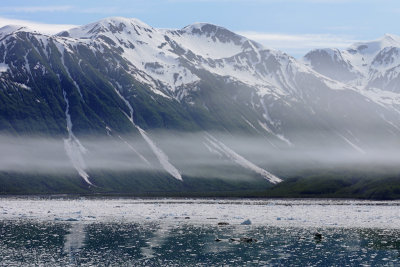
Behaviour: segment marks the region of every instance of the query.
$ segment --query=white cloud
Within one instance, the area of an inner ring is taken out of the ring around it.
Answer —
[[[248,31],[242,31],[238,33],[250,39],[258,42],[269,48],[280,50],[294,56],[301,56],[303,55],[312,49],[319,48],[333,47],[336,48],[345,48],[354,43],[360,41],[351,36],[327,34],[293,34],[271,33]],[[8,25],[18,25],[25,26],[36,31],[48,34],[54,34],[77,26],[79,25],[63,24],[47,24],[38,22],[23,20],[19,20],[0,17],[0,27]]]
[[[352,44],[359,41],[354,38],[350,36],[327,34],[297,34],[293,35],[289,34],[273,33],[268,33],[245,31],[243,32],[237,32],[240,34],[252,40],[259,42],[267,47],[272,48],[283,51],[289,54],[296,56],[303,55],[312,49],[319,48],[346,48]]]
[[[53,12],[68,11],[74,8],[72,7],[74,6],[65,5],[61,5],[63,6],[14,6],[2,7],[0,8],[0,12],[18,12],[27,13],[46,12]]]
[[[22,20],[11,19],[0,17],[0,27],[2,27],[8,25],[18,25],[25,26],[29,28],[45,34],[55,34],[60,32],[64,30],[70,29],[75,27],[78,25],[62,24],[46,24],[37,22]]]

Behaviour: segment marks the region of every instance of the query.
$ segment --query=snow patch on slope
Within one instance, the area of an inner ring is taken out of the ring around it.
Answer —
[[[0,63],[0,73],[5,72],[7,72],[9,68],[9,66],[8,65],[4,63]]]
[[[124,102],[126,104],[130,111],[130,116],[127,116],[129,120],[130,120],[132,124],[139,132],[143,138],[149,146],[153,152],[155,154],[161,165],[165,170],[175,178],[182,181],[182,177],[177,168],[172,165],[169,161],[168,157],[155,143],[148,135],[144,130],[134,123],[133,116],[133,109],[131,105],[128,100],[120,94],[120,93],[116,88],[115,90],[118,95]],[[145,158],[142,156],[134,149],[135,152],[140,155],[143,160]],[[147,159],[145,162],[148,163]]]
[[[212,150],[218,151],[218,153],[223,155],[225,156],[234,162],[243,167],[259,174],[263,177],[270,182],[274,184],[281,182],[282,180],[276,176],[261,168],[257,166],[253,163],[249,161],[234,151],[218,140],[210,134],[206,132],[206,136],[205,138],[208,143],[212,148],[209,148],[209,146],[205,146],[211,151]]]
[[[154,92],[165,97],[169,97],[158,89],[161,87],[153,81],[159,81],[171,91],[182,85],[196,82],[200,79],[179,63],[180,56],[173,52],[173,49],[167,40],[167,36],[163,30],[156,29],[136,19],[132,19],[116,17],[104,19],[98,22],[79,27],[65,33],[69,36],[64,38],[73,42],[77,41],[101,47],[107,47],[113,49],[117,48],[120,52],[122,57],[132,64],[133,70],[132,74],[136,77],[135,73],[139,72],[147,75],[151,80],[141,79],[144,82],[149,85]],[[62,36],[63,32],[58,35]]]
[[[199,55],[205,58],[210,58],[215,59],[231,57],[243,51],[242,45],[247,39],[231,32],[225,28],[206,23],[195,23],[188,26],[179,31],[166,31],[169,37],[173,38],[180,46],[190,49],[194,54]],[[229,36],[225,36],[227,40],[223,41],[216,38],[220,33],[225,34],[230,34],[236,37],[237,41],[229,40]],[[210,28],[214,31],[203,32],[206,28]]]
[[[174,97],[180,100],[176,95],[180,88],[201,81],[193,69],[206,70],[216,75],[232,79],[232,81],[246,84],[255,88],[259,95],[272,94],[278,97],[290,95],[297,92],[296,77],[298,73],[306,73],[317,75],[312,69],[298,62],[293,58],[282,52],[265,48],[259,44],[222,27],[205,23],[196,23],[179,30],[156,29],[136,19],[115,17],[106,19],[61,33],[56,37],[61,41],[71,44],[84,43],[97,50],[111,49],[118,52],[128,63],[131,75],[137,80],[149,86],[150,90],[164,97]]]
[[[67,66],[66,67],[64,56],[65,58],[65,54],[62,54],[61,58],[62,62],[63,65],[69,78],[70,78],[77,89],[80,96],[83,102],[84,102],[84,99],[82,93],[78,84],[72,77]]]
[[[362,154],[365,154],[365,151],[358,146],[352,142],[347,138],[341,134],[339,133],[337,133],[342,139],[354,149],[357,151]]]
[[[144,139],[148,144],[156,156],[163,168],[176,179],[183,181],[182,177],[177,168],[172,165],[169,161],[168,157],[153,141],[147,134],[145,131],[138,126],[136,126],[140,133]]]
[[[272,131],[267,125],[266,123],[259,122],[260,126],[268,132],[274,135],[279,139],[284,142],[288,145],[291,146],[292,144],[289,139],[288,139],[282,134],[277,134]],[[276,125],[275,121],[273,121],[269,114],[268,109],[265,103],[263,98],[261,96],[260,101],[264,111],[263,116],[265,120],[275,127]]]
[[[65,112],[67,123],[68,139],[64,139],[64,146],[67,154],[72,164],[79,174],[88,185],[94,185],[90,182],[88,173],[85,171],[86,165],[84,161],[83,156],[87,151],[86,149],[75,136],[72,131],[72,124],[71,117],[69,113],[69,102],[65,91],[63,91],[64,100],[66,103],[66,108]]]
[[[347,83],[356,89],[366,90],[375,87],[382,89],[386,89],[390,82],[398,77],[400,70],[400,37],[387,34],[379,39],[367,42],[359,42],[352,45],[347,50],[329,49],[331,48],[321,49],[316,49],[308,53],[303,59],[303,63],[312,67],[319,72],[332,77],[338,80],[345,79]],[[338,69],[334,71],[327,66],[327,62],[333,62]],[[390,90],[397,91],[390,86]]]
[[[151,165],[149,161],[141,154],[128,142],[120,136],[118,136],[120,140],[124,142],[128,147],[131,150],[141,158],[146,164],[150,166]]]

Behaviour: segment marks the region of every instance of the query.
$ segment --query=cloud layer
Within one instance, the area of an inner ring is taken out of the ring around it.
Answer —
[[[303,55],[312,49],[319,48],[324,48],[328,47],[333,48],[345,48],[354,43],[360,41],[350,36],[328,34],[295,34],[273,33],[268,33],[249,31],[242,31],[237,33],[262,44],[269,48],[277,49],[295,56],[301,56]],[[78,26],[80,25],[66,24],[46,24],[33,21],[12,19],[0,17],[0,27],[8,25],[21,25],[45,34],[55,34]],[[25,12],[29,12],[28,7]]]
[[[295,147],[286,147],[276,148],[270,146],[264,137],[223,135],[219,134],[217,139],[209,134],[201,133],[182,134],[170,133],[155,133],[152,137],[168,156],[183,175],[195,177],[228,177],[232,179],[249,176],[244,174],[257,174],[262,169],[269,171],[276,175],[280,175],[279,169],[287,173],[311,168],[320,168],[328,166],[357,168],[357,166],[384,166],[384,169],[398,168],[400,161],[398,157],[398,149],[394,145],[392,150],[384,149],[369,150],[368,153],[360,153],[350,147],[333,145],[321,148]],[[7,136],[0,136],[0,172],[14,172],[57,173],[74,172],[74,168],[67,156],[64,146],[64,140],[51,138],[18,138]],[[153,170],[164,171],[155,155],[143,139],[138,136],[125,136],[126,143],[117,138],[85,138],[81,140],[87,151],[84,158],[89,173],[93,171],[134,171]],[[128,147],[127,143],[138,151],[146,160],[141,158]]]
[[[48,24],[31,21],[23,20],[12,19],[1,17],[0,18],[0,27],[3,27],[7,25],[21,25],[45,34],[55,34],[61,32],[61,31],[77,27],[77,25],[67,24]]]
[[[350,36],[337,35],[329,34],[297,34],[267,33],[247,31],[238,32],[238,33],[250,39],[258,42],[264,45],[269,48],[277,49],[292,55],[303,55],[313,49],[318,48],[345,48],[349,46],[354,43],[360,41]]]

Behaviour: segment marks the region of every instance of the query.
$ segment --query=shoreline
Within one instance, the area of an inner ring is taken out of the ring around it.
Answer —
[[[400,198],[391,199],[352,197],[329,197],[319,196],[299,197],[295,197],[287,196],[289,197],[273,196],[252,196],[246,195],[236,196],[222,195],[216,196],[212,194],[141,194],[68,194],[52,194],[0,194],[0,199],[5,198],[26,198],[61,199],[63,198],[68,199],[77,199],[81,198],[94,199],[198,199],[221,200],[243,200],[247,199],[254,200],[312,200],[316,201],[320,200],[349,201],[378,201],[383,202],[387,201],[391,202],[400,201]]]

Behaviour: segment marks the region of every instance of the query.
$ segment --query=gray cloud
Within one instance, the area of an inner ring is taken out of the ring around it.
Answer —
[[[286,52],[290,54],[304,54],[308,52],[312,49],[319,48],[346,48],[352,44],[360,41],[352,36],[341,35],[327,34],[295,34],[273,33],[268,33],[248,31],[237,32],[242,35],[252,40],[259,42],[267,47],[272,48]]]
[[[64,30],[67,30],[72,28],[77,27],[77,25],[63,24],[48,24],[31,21],[25,20],[10,19],[8,18],[0,17],[0,27],[2,27],[8,25],[19,25],[27,27],[30,29],[46,34],[55,34],[60,32]]]

